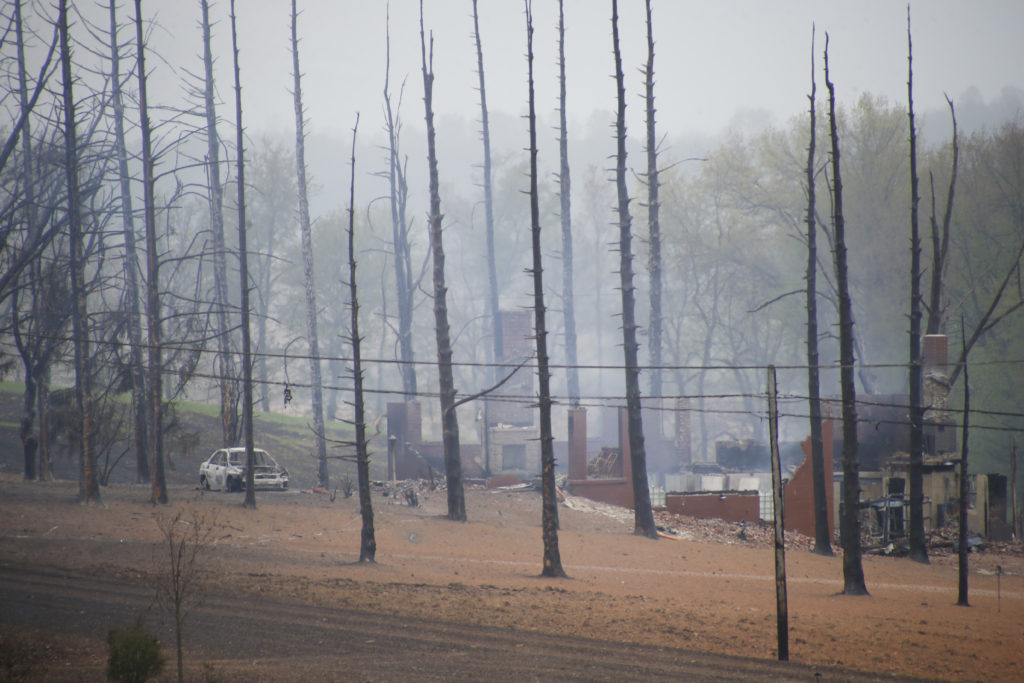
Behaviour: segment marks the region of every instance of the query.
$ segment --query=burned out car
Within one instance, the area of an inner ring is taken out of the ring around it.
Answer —
[[[242,447],[218,449],[204,462],[199,466],[200,486],[207,490],[215,489],[233,492],[244,490],[246,481],[246,449]],[[254,449],[254,489],[287,489],[289,484],[289,475],[286,469],[277,463],[275,459],[262,449]]]

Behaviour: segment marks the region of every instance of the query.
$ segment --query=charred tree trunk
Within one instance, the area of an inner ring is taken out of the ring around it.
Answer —
[[[784,521],[784,495],[778,437],[777,380],[775,367],[770,365],[768,369],[768,387],[770,450],[773,490],[775,579],[776,585],[777,639],[778,657],[779,661],[789,661],[789,651],[788,593],[786,575]]]
[[[49,380],[50,374],[48,366],[40,369],[37,379],[37,411],[39,418],[39,469],[38,476],[41,481],[53,481],[49,433],[49,417],[46,411],[49,401]]]
[[[806,284],[808,379],[812,477],[813,483],[815,526],[814,553],[827,556],[833,556],[828,521],[827,479],[833,473],[825,471],[820,386],[816,282],[817,256],[816,235],[817,231],[815,179],[816,119],[816,82],[814,74],[814,37],[812,31],[811,92],[808,98],[810,123],[806,176],[808,192],[807,225],[807,252]]]
[[[312,402],[313,426],[317,441],[318,473],[318,486],[326,488],[330,485],[327,463],[321,370],[317,324],[317,305],[314,278],[312,239],[306,175],[305,152],[304,111],[302,102],[297,29],[297,1],[291,0],[291,39],[293,70],[293,92],[296,127],[296,155],[298,204],[304,271],[305,294],[307,311],[306,322],[306,335],[309,346],[311,395]]]
[[[204,106],[206,119],[208,200],[214,248],[213,258],[214,274],[216,332],[218,349],[217,372],[220,389],[222,433],[222,445],[226,447],[236,445],[238,438],[238,388],[231,347],[231,327],[228,313],[229,305],[223,209],[223,186],[221,181],[220,142],[217,130],[217,122],[211,41],[211,25],[209,17],[209,0],[200,0],[202,14],[203,54],[205,79]]]
[[[659,173],[657,163],[657,146],[654,97],[654,59],[655,55],[651,6],[651,0],[646,0],[645,6],[646,12],[647,40],[648,54],[645,70],[646,136],[648,203],[649,274],[650,280],[650,317],[649,340],[652,371],[651,382],[651,394],[654,399],[660,399],[662,394],[662,377],[660,368],[662,364],[662,277],[661,240],[659,218],[660,209],[659,196]]]
[[[147,96],[147,76],[145,68],[144,39],[141,12],[141,0],[135,0],[135,19],[143,161],[144,210],[145,220],[147,266],[146,285],[146,313],[148,332],[148,357],[149,449],[151,460],[152,503],[166,504],[168,500],[163,456],[161,319],[159,289],[159,258],[156,231],[153,155]]]
[[[563,0],[559,0],[558,48],[559,54],[559,147],[560,155],[559,190],[562,245],[562,290],[567,372],[567,391],[571,407],[580,406],[580,386],[578,364],[578,347],[575,316],[573,237],[572,233],[570,168],[568,156],[568,135],[567,131],[565,53]]]
[[[924,409],[922,402],[921,321],[922,317],[920,285],[921,276],[920,269],[921,254],[918,215],[919,202],[917,164],[917,143],[913,102],[912,44],[910,26],[910,11],[908,6],[908,24],[907,28],[908,50],[908,106],[911,206],[911,250],[909,350],[909,418],[910,424],[909,447],[909,558],[917,562],[928,563],[923,516],[923,423]]]
[[[250,323],[250,288],[248,264],[244,158],[245,154],[241,94],[239,55],[236,26],[235,0],[231,0],[230,4],[236,124],[238,238],[240,281],[240,297],[243,380],[242,392],[243,406],[243,439],[246,450],[246,491],[243,506],[250,509],[256,509],[254,472],[253,393]],[[204,26],[206,17],[204,11]]]
[[[24,390],[22,396],[22,415],[19,421],[19,436],[22,446],[24,468],[23,477],[28,481],[38,479],[44,480],[41,466],[37,468],[37,458],[39,454],[39,440],[36,435],[35,429],[36,409],[40,392],[37,379],[45,364],[33,351],[38,348],[38,344],[26,340],[21,330],[22,320],[19,300],[23,285],[18,285],[11,294],[12,334],[24,367]],[[39,270],[37,263],[30,266],[30,277],[34,280],[27,285],[30,295],[31,317],[36,317],[40,293],[35,285],[36,274]]]
[[[26,231],[31,235],[36,231],[37,214],[36,209],[34,161],[29,115],[30,111],[25,52],[24,24],[22,14],[23,0],[17,0],[14,4],[14,18],[17,48],[19,100],[20,113],[24,120],[21,132],[23,159],[22,169],[24,190]],[[28,347],[23,346],[20,330],[18,295],[19,286],[12,295],[12,310],[15,318],[13,328],[16,343],[22,358],[25,371],[22,417],[19,424],[19,433],[22,444],[24,464],[24,479],[31,480],[42,477],[36,466],[39,442],[35,434],[35,427],[37,391],[35,366],[28,352]],[[33,311],[37,308],[37,290],[35,283],[36,277],[30,276],[33,282],[30,286]],[[29,267],[38,270],[38,262]]]
[[[635,534],[654,539],[658,537],[652,510],[647,476],[639,379],[637,328],[635,321],[635,294],[633,282],[631,221],[627,183],[626,153],[625,92],[619,40],[617,0],[612,0],[612,26],[617,96],[616,137],[616,182],[618,198],[620,278],[628,432],[631,461],[635,518]]]
[[[529,146],[530,160],[530,203],[532,250],[532,271],[535,323],[535,338],[537,358],[539,394],[539,415],[541,458],[543,561],[542,577],[566,577],[561,564],[558,542],[558,516],[551,412],[552,408],[549,362],[547,347],[546,312],[543,288],[543,275],[537,163],[537,144],[535,102],[533,71],[533,33],[531,0],[525,0],[527,40]]]
[[[453,376],[451,343],[447,309],[447,288],[445,282],[445,256],[442,239],[442,220],[432,98],[433,74],[433,39],[431,35],[429,63],[423,21],[423,4],[420,0],[420,23],[421,57],[424,91],[425,117],[427,132],[430,204],[428,223],[433,264],[433,282],[434,310],[438,363],[440,404],[443,435],[443,445],[447,485],[448,518],[454,521],[466,521],[466,514],[459,440],[459,430],[455,402],[456,393]]]
[[[146,392],[146,376],[143,352],[138,256],[137,252],[131,182],[124,128],[125,118],[120,71],[120,52],[118,39],[117,0],[111,0],[109,8],[110,13],[112,101],[113,118],[125,249],[126,309],[128,320],[132,382],[132,408],[137,482],[150,480],[150,466],[148,452],[148,424]]]
[[[254,277],[257,301],[256,307],[255,340],[255,347],[259,353],[267,350],[267,322],[269,307],[269,301],[272,278],[269,273],[264,274],[264,269],[257,265],[257,273]],[[260,353],[254,361],[254,368],[256,376],[255,382],[259,388],[259,397],[253,400],[258,401],[261,412],[270,412],[270,389],[267,359],[264,353]],[[265,269],[269,269],[269,260]]]
[[[859,506],[860,490],[854,357],[852,304],[849,291],[842,195],[839,138],[835,110],[835,88],[829,77],[828,50],[828,36],[826,32],[825,65],[826,84],[829,94],[829,117],[833,179],[833,216],[834,246],[833,250],[838,296],[840,339],[840,377],[842,401],[843,435],[842,465],[843,473],[843,502],[841,520],[841,540],[843,552],[844,595],[867,595],[861,557]]]
[[[73,299],[73,319],[76,407],[81,427],[79,496],[81,502],[93,505],[101,503],[94,448],[93,417],[91,378],[91,361],[89,349],[89,330],[82,225],[78,171],[79,163],[70,47],[67,0],[59,0],[60,51],[62,68],[62,93],[63,99],[69,236],[71,248],[71,284]]]
[[[1019,514],[1018,495],[1017,458],[1017,446],[1015,437],[1011,437],[1010,442],[1010,480],[1011,486],[1010,493],[1011,495],[1010,508],[1012,516],[1012,524],[1011,524],[1013,536],[1019,541],[1021,538],[1021,519]]]
[[[24,467],[23,478],[28,481],[36,480],[39,475],[37,469],[37,459],[39,442],[34,432],[35,408],[38,394],[31,365],[26,365],[25,372],[25,387],[23,397],[23,414],[19,424],[19,436],[22,444]]]
[[[504,361],[503,340],[495,257],[492,179],[489,121],[486,99],[485,76],[483,61],[482,46],[479,28],[477,0],[473,0],[474,37],[476,46],[478,79],[480,99],[483,152],[483,183],[485,199],[485,229],[487,254],[488,284],[487,307],[492,326],[492,343],[493,379],[497,382],[502,370],[496,365]]]
[[[390,30],[388,25],[386,37],[386,63],[384,92],[386,127],[389,144],[389,199],[392,221],[392,236],[394,255],[395,287],[396,306],[398,314],[398,334],[400,365],[404,396],[407,401],[415,400],[417,393],[417,381],[412,340],[413,297],[415,289],[413,283],[409,237],[409,225],[406,216],[408,189],[404,170],[399,153],[400,124],[399,113],[392,108],[390,89]]]
[[[45,276],[51,281],[54,277],[54,268],[45,271],[40,262],[36,261],[28,267],[28,282],[16,284],[11,293],[11,332],[24,369],[24,389],[22,397],[22,414],[19,423],[19,437],[22,445],[24,465],[24,479],[47,481],[51,478],[48,457],[45,450],[46,440],[46,386],[50,359],[57,345],[57,338],[40,339],[44,335],[53,335],[57,333],[50,324],[39,327],[34,326],[48,318],[47,287],[41,285]],[[20,298],[23,292],[28,292],[29,306],[27,319],[22,315]],[[25,222],[32,221],[32,212],[29,206]],[[26,203],[31,203],[30,193],[26,188]],[[67,316],[62,316],[59,325],[63,327]],[[66,301],[62,300],[56,305],[66,307]],[[39,422],[37,431],[35,423],[37,416]],[[26,180],[34,176],[30,173]]]
[[[964,385],[963,422],[960,473],[958,522],[958,606],[969,606],[968,597],[968,549],[967,544],[968,530],[967,511],[970,493],[968,461],[970,394],[967,363],[965,356],[963,365]],[[963,327],[963,318],[961,318],[961,329],[962,343],[966,343],[966,336]]]
[[[958,168],[959,150],[956,115],[953,102],[947,97],[952,123],[952,156],[950,181],[947,191],[945,207],[941,229],[937,221],[935,210],[935,202],[934,181],[931,182],[931,190],[932,206],[930,223],[931,229],[932,255],[929,301],[927,309],[926,334],[939,334],[944,322],[943,285],[950,235],[950,229]]]
[[[359,330],[359,309],[356,274],[355,241],[354,195],[356,162],[355,149],[359,118],[358,112],[355,125],[353,129],[349,207],[349,221],[347,233],[351,324],[352,366],[354,385],[355,440],[358,487],[362,525],[359,562],[375,562],[376,543],[375,538],[373,513],[369,474],[369,458],[365,419],[364,380],[361,356],[361,338]]]

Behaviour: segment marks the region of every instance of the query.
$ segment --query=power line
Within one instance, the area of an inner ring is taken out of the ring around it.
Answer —
[[[764,371],[771,365],[778,370],[806,371],[812,367],[806,364],[780,365],[771,364],[668,365],[635,365],[639,371],[685,371],[698,372],[721,371]],[[280,359],[288,361],[306,361],[317,359],[322,362],[352,362],[351,356],[318,355],[264,351],[253,351],[250,355],[255,358]],[[453,367],[490,369],[497,368],[535,368],[534,364],[514,362],[454,361],[450,362]],[[549,364],[551,370],[572,369],[602,371],[623,371],[631,366],[612,364]],[[219,355],[219,351],[205,346],[171,342],[161,342],[161,349],[187,353],[210,354]],[[372,358],[360,358],[363,363],[387,365],[437,366],[437,360],[405,360],[394,358]],[[982,367],[1006,365],[1024,365],[1024,358],[971,361],[968,367]],[[892,363],[856,363],[855,367],[861,369],[909,369],[910,362]],[[64,335],[24,334],[26,338],[72,343],[78,341],[74,336]],[[102,345],[130,349],[133,345],[128,341],[88,338],[89,345]],[[812,366],[820,370],[840,370],[842,366],[838,362]],[[145,342],[133,346],[143,350],[148,350],[151,346]],[[241,351],[231,351],[232,356],[241,357]],[[957,367],[957,363],[947,363],[946,367]]]

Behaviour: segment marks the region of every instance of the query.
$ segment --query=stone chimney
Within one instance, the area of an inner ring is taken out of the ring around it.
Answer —
[[[951,387],[948,378],[948,339],[946,335],[933,334],[924,336],[922,348],[923,370],[923,402],[926,410],[924,417],[926,423],[943,423],[948,422],[947,406]]]

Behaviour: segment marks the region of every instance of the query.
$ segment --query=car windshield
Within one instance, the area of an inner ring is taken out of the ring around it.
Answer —
[[[258,467],[269,466],[273,466],[273,462],[269,455],[264,451],[260,450],[254,450],[254,466]],[[233,466],[244,467],[246,463],[246,455],[245,451],[232,451],[230,454],[230,464]]]

